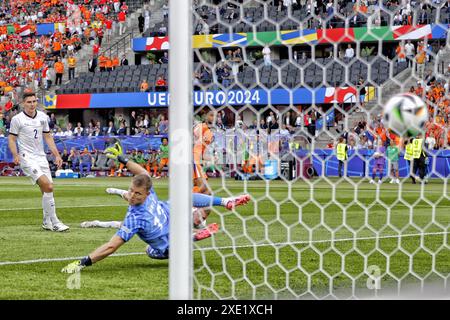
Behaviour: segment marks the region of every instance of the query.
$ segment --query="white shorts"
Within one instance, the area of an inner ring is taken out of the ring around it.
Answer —
[[[46,157],[42,157],[30,158],[25,159],[21,156],[20,166],[25,175],[31,178],[34,185],[40,177],[44,175],[48,178],[50,182],[53,182],[48,162]]]

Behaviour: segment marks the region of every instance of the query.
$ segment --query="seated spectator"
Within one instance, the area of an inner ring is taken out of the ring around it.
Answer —
[[[259,128],[262,129],[267,129],[268,127],[264,119],[261,119],[260,122]]]
[[[100,128],[96,126],[95,128],[94,126],[94,131],[92,132],[90,136],[94,136],[94,137],[102,135],[101,134],[101,130]]]
[[[168,57],[168,53],[169,52],[165,51],[163,57],[160,58],[158,62],[161,64],[168,64],[169,60]]]
[[[125,55],[123,55],[121,61],[120,59],[120,64],[121,66],[128,65],[129,63],[129,62]]]
[[[86,146],[80,156],[80,161],[79,166],[80,174],[83,174],[84,172],[84,168],[87,168],[86,173],[91,172],[91,166],[93,165],[93,161],[94,159],[88,150],[88,149]]]
[[[372,149],[373,147],[373,143],[368,137],[366,134],[362,134],[361,138],[360,139],[357,144],[356,148],[359,149]]]
[[[354,55],[355,55],[354,50],[351,46],[351,44],[348,44],[348,46],[346,50],[345,49],[345,54],[344,56],[346,60],[349,60],[353,59]]]
[[[163,25],[161,25],[158,31],[158,36],[163,37],[167,35],[167,26]]]
[[[68,137],[73,136],[72,126],[73,125],[69,122],[66,127],[66,130],[64,132],[64,136]]]
[[[149,85],[146,79],[143,79],[140,85],[140,91],[143,92],[148,92],[149,90]]]
[[[53,113],[51,113],[48,119],[49,129],[53,132],[54,132],[56,124],[57,124],[57,119],[56,121],[55,114]]]
[[[231,82],[231,74],[229,69],[226,65],[222,70],[222,75],[221,73],[222,81],[222,85],[226,88],[228,88],[230,86]]]
[[[282,136],[289,136],[290,132],[287,128],[288,127],[284,124],[281,125],[280,134]]]
[[[74,136],[78,136],[79,137],[84,135],[84,128],[82,127],[80,122],[78,122],[76,127],[74,128],[73,133]]]
[[[120,135],[125,135],[127,134],[126,130],[127,132],[126,126],[124,122],[122,122],[121,121],[120,126],[117,132],[117,135],[122,136]]]
[[[79,152],[76,148],[72,148],[68,157],[68,162],[72,170],[75,171],[77,166],[79,166],[80,160],[80,156]]]
[[[56,133],[53,135],[56,137],[61,137],[65,136],[65,135],[61,128],[59,127],[56,128]]]
[[[216,123],[215,127],[220,130],[225,130],[225,127],[223,123],[221,118],[219,116],[216,121]]]
[[[160,118],[160,120],[158,124],[158,134],[161,134],[168,133],[169,126],[168,121],[169,120],[166,120],[164,115],[161,115]]]
[[[143,128],[148,128],[150,124],[150,122],[149,115],[147,114],[144,115],[143,124]]]
[[[61,155],[62,161],[63,161],[61,169],[62,168],[63,170],[67,170],[65,169],[69,168],[69,156],[68,152],[66,148],[65,147]]]
[[[155,91],[159,92],[166,91],[167,91],[167,83],[163,76],[164,75],[159,75],[156,81],[155,86]]]
[[[104,134],[104,135],[108,136],[112,136],[116,135],[116,129],[114,125],[113,121],[109,121],[109,124],[107,128],[105,129]]]

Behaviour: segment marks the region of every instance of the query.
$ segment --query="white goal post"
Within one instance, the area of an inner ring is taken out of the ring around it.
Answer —
[[[170,145],[170,178],[169,183],[170,215],[170,249],[169,272],[169,298],[175,300],[192,298],[192,272],[193,268],[191,231],[192,221],[191,213],[192,157],[192,83],[191,79],[192,67],[192,56],[191,41],[192,37],[191,0],[171,0],[169,4],[169,31],[171,43],[170,47],[169,82],[170,101],[169,114],[170,124],[169,128]]]

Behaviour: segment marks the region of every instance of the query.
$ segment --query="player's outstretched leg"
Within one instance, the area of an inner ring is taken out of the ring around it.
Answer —
[[[119,221],[103,221],[95,220],[93,221],[85,221],[80,224],[80,227],[83,228],[112,228],[119,229],[121,226],[121,222]]]
[[[213,224],[209,224],[206,228],[198,230],[197,229],[193,237],[193,241],[198,241],[206,239],[210,237],[214,234],[218,232],[219,228],[219,225],[216,223],[211,223]]]
[[[250,195],[246,194],[235,197],[223,198],[210,196],[205,194],[193,193],[193,207],[202,207],[221,206],[226,207],[229,211],[236,207],[247,204],[250,200]]]

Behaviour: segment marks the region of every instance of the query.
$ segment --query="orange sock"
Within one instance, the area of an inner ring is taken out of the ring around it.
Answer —
[[[157,174],[157,167],[155,167],[157,166],[153,167],[153,173],[155,177]]]
[[[200,193],[200,189],[201,191],[200,187],[196,186],[194,186],[193,189],[193,193]]]

